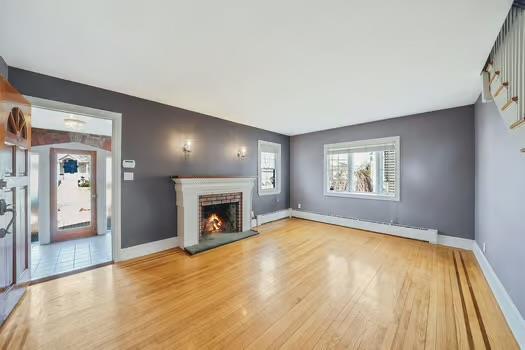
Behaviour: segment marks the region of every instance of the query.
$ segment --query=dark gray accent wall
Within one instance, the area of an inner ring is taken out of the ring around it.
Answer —
[[[170,176],[176,175],[191,176],[257,176],[257,140],[265,140],[282,144],[282,186],[280,195],[258,197],[254,188],[254,212],[258,214],[289,208],[289,137],[275,133],[231,122],[186,110],[102,89],[10,67],[9,81],[21,92],[26,95],[116,112],[123,113],[122,132],[122,159],[136,159],[135,181],[122,183],[122,248],[176,236],[176,215],[175,192]],[[185,139],[193,140],[193,152],[188,160],[184,159],[182,149]],[[240,146],[246,146],[248,155],[246,160],[238,160],[236,153]]]
[[[8,79],[8,67],[6,63],[2,57],[0,55],[0,77],[3,77],[4,79]]]
[[[291,204],[295,210],[300,202],[303,211],[382,222],[438,229],[441,234],[474,239],[474,106],[456,108],[322,131],[292,137],[290,146],[291,168]],[[380,138],[400,135],[401,197],[400,202],[368,199],[343,198],[323,195],[323,145],[339,142]]]
[[[525,280],[523,270],[525,263],[525,222],[524,218],[525,198],[525,187],[523,183],[525,176],[525,154],[519,152],[519,145],[509,137],[509,133],[494,103],[482,103],[479,99],[475,106],[476,165],[475,170],[476,182],[476,192],[475,231],[477,244],[481,247],[486,244],[486,257],[523,317],[525,317]]]

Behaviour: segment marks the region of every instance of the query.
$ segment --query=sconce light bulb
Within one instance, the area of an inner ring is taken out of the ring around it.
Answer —
[[[244,159],[246,156],[247,152],[246,147],[242,146],[244,147],[242,147],[238,150],[238,154],[237,154],[240,159]]]
[[[191,141],[189,140],[188,139],[185,143],[183,148],[185,152],[191,152]]]
[[[185,159],[188,159],[191,152],[191,140],[187,140],[184,145],[183,147],[183,151],[184,153]]]

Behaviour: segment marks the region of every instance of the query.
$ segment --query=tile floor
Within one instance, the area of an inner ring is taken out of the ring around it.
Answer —
[[[75,270],[110,261],[112,260],[111,245],[111,232],[107,234],[56,243],[41,245],[37,242],[32,244],[31,249],[31,278],[34,280],[58,274]]]

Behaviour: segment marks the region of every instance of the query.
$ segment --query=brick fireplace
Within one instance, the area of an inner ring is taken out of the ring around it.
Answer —
[[[252,196],[255,178],[250,177],[173,177],[172,179],[175,183],[177,211],[177,231],[180,246],[185,248],[197,244],[207,235],[225,233],[231,230],[236,233],[251,230]]]
[[[242,232],[242,192],[236,192],[234,193],[223,193],[203,195],[199,195],[199,207],[200,239],[208,235],[218,233]]]

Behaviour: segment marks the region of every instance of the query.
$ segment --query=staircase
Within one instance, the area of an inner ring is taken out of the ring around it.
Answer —
[[[484,87],[483,99],[488,100],[493,100],[498,108],[501,116],[508,127],[511,137],[515,139],[520,151],[525,154],[525,9],[517,2],[511,9],[495,42],[484,70],[482,74]]]

